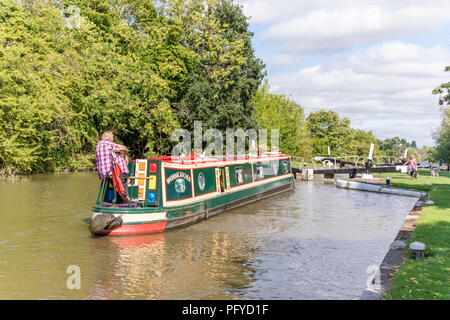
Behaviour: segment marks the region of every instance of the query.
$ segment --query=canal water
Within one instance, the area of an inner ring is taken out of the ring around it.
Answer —
[[[379,265],[408,212],[414,206],[415,198],[340,189],[324,184],[320,181],[308,182],[297,181],[295,190],[226,212],[198,224],[160,234],[128,237],[91,237],[87,222],[97,195],[99,184],[96,173],[35,175],[14,181],[0,181],[0,299],[358,299],[366,286],[370,266]],[[80,272],[80,289],[68,289],[67,282],[77,266]]]

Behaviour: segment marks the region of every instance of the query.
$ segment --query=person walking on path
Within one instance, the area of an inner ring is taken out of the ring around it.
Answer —
[[[128,147],[114,143],[114,136],[111,131],[107,131],[102,134],[101,138],[96,147],[96,166],[99,178],[101,181],[107,177],[112,176],[114,186],[117,192],[125,203],[129,203],[130,199],[128,196],[128,185],[127,181],[128,167],[128,161],[121,153],[128,152]]]

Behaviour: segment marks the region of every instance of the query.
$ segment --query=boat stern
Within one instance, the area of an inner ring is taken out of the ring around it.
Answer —
[[[167,223],[166,212],[136,213],[123,213],[111,211],[99,210],[93,212],[90,227],[91,232],[96,235],[133,235],[155,233],[164,231]]]

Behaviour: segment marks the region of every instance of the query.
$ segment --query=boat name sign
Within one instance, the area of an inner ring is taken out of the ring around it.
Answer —
[[[186,174],[185,172],[179,171],[180,172],[176,172],[171,175],[166,179],[166,183],[169,184],[174,180],[178,178],[183,178],[187,180],[190,184],[191,180],[189,179],[191,179],[190,175]]]

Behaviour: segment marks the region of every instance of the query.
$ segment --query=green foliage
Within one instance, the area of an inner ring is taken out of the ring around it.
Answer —
[[[200,33],[192,37],[192,27],[183,26],[193,48],[199,59],[195,69],[188,77],[185,88],[180,93],[180,100],[174,104],[179,114],[182,127],[192,131],[194,121],[203,121],[203,128],[215,128],[224,131],[228,128],[255,128],[257,124],[252,99],[258,88],[264,76],[263,70],[264,66],[260,59],[255,58],[251,42],[252,33],[248,31],[248,24],[240,6],[234,4],[229,1],[221,0],[217,1],[207,1],[209,5],[205,15],[196,26]]]
[[[215,1],[211,0],[143,0],[138,2],[130,0],[65,0],[61,1],[29,0],[20,1],[6,0],[0,3],[0,167],[2,173],[49,171],[81,168],[92,164],[96,144],[103,131],[112,130],[120,143],[127,145],[134,157],[169,153],[172,147],[169,137],[172,131],[182,125],[190,130],[193,119],[205,121],[204,127],[229,128],[256,126],[251,99],[261,82],[263,65],[254,55],[247,20],[240,7],[227,0]]]
[[[442,105],[446,104],[449,105],[450,103],[450,82],[448,82],[442,84],[433,90],[433,94],[435,94],[439,95],[439,103]],[[446,66],[445,71],[450,71],[450,66]]]
[[[259,127],[267,130],[267,135],[268,149],[272,148],[270,147],[271,136],[270,134],[272,129],[279,129],[279,147],[282,152],[295,156],[301,156],[310,158],[309,148],[306,148],[306,123],[303,108],[290,99],[282,95],[272,94],[268,93],[269,87],[267,81],[258,91],[253,99],[253,103],[255,107],[257,120]]]
[[[69,46],[64,36],[63,20],[58,10],[48,6],[37,7],[33,6],[24,11],[16,1],[5,1],[0,3],[0,164],[0,169],[5,172],[24,172],[53,170],[74,153],[80,143],[76,134],[71,126],[71,122],[77,117],[76,111],[72,110],[68,90],[72,81],[76,81],[77,72],[72,66],[65,63],[66,59],[73,59],[72,52],[60,53]]]
[[[421,148],[417,149],[418,153],[418,157],[419,161],[423,161],[434,162],[438,161],[436,147],[428,146],[424,146]]]
[[[379,141],[380,147],[380,149],[386,156],[395,157],[399,159],[403,159],[404,154],[405,150],[411,148],[411,144],[408,143],[405,138],[393,137],[395,138],[390,138],[386,139],[383,141]]]
[[[377,140],[371,131],[366,132],[362,130],[351,128],[350,123],[350,119],[346,118],[340,118],[338,113],[331,110],[322,110],[315,112],[311,112],[307,119],[307,126],[311,141],[313,154],[323,156],[328,154],[328,147],[330,147],[331,156],[358,155],[356,156],[367,157],[372,142],[375,146],[373,155],[378,155],[379,153]]]
[[[314,155],[328,155],[328,145],[330,149],[332,156],[338,156],[344,153],[348,153],[345,150],[349,143],[347,139],[351,133],[350,120],[347,118],[340,119],[339,114],[333,111],[320,110],[316,112],[311,112],[307,119],[307,125],[312,142],[312,151]]]
[[[436,161],[440,159],[444,160],[445,163],[450,163],[450,107],[442,108],[442,118],[441,127],[434,133],[434,137],[436,142],[436,156],[435,154]]]
[[[441,127],[434,133],[434,137],[437,146],[436,150],[437,155],[436,155],[439,159],[443,159],[446,163],[450,163],[450,107],[443,106],[441,110],[442,110],[442,118]],[[450,82],[442,84],[433,90],[433,94],[439,94],[439,102],[442,106],[443,104],[450,105]],[[445,67],[445,71],[450,71],[450,66]]]

